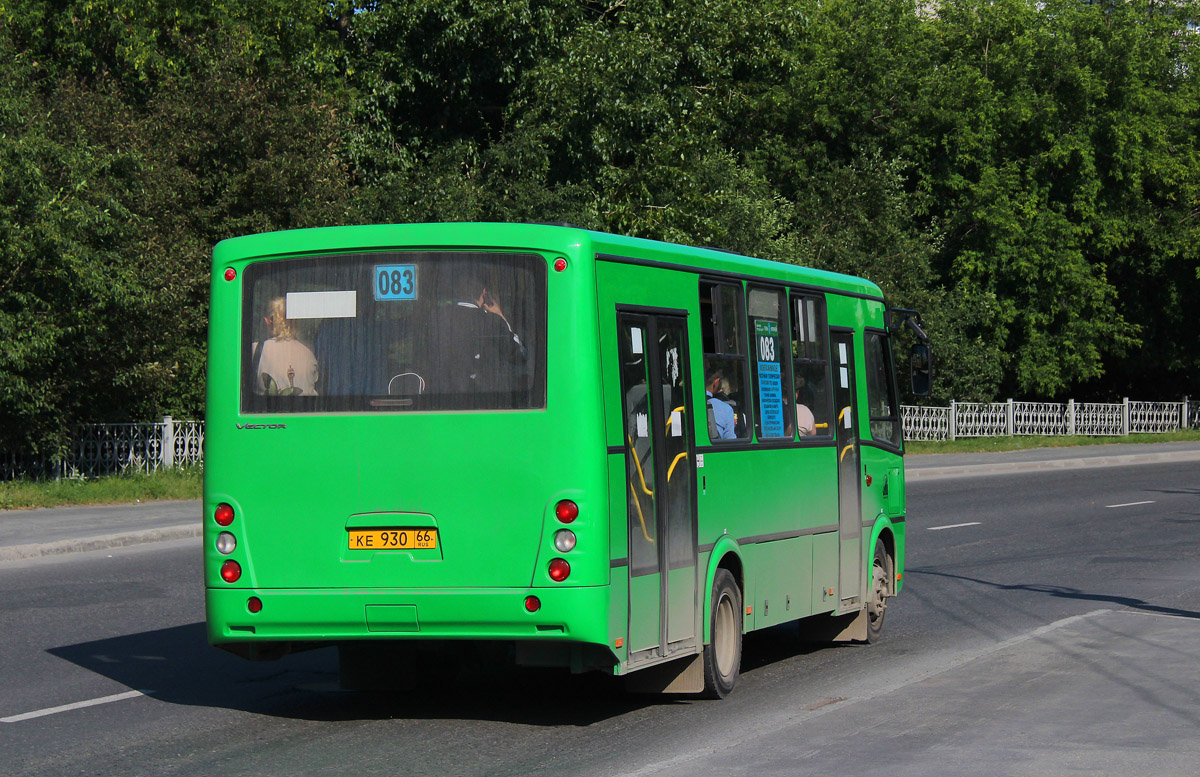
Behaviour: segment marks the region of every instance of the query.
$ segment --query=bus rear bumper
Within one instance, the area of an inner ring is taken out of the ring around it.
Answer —
[[[395,639],[530,640],[580,642],[608,645],[609,586],[592,587],[531,589],[445,589],[441,590],[377,589],[292,589],[206,588],[206,611],[209,643],[215,645],[262,642],[338,642],[350,640]],[[525,607],[528,596],[536,596],[541,604],[535,613]],[[252,614],[247,603],[253,597],[261,602],[261,611]]]

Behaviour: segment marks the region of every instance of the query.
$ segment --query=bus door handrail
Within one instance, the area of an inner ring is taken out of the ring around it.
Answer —
[[[630,453],[635,463],[643,491],[652,498],[654,497],[654,492],[648,489],[637,453],[632,438],[627,435],[627,440]],[[646,540],[652,544],[656,541],[649,536],[646,526],[639,496],[635,488],[632,480],[630,480],[629,485],[637,510],[640,524],[643,535]]]
[[[645,482],[644,474],[632,438],[627,436],[629,448],[635,462],[642,488],[645,494],[654,498],[654,492],[649,489]]]
[[[686,412],[686,405],[675,408],[671,411],[665,427],[664,434],[669,434],[670,429],[675,417],[675,413],[682,413]],[[669,468],[667,481],[670,482],[674,470],[680,459],[688,457],[686,451],[676,456]]]
[[[688,453],[685,451],[677,455],[670,466],[668,472],[668,482],[669,484],[673,472],[676,466],[680,460],[686,458]]]
[[[647,542],[654,544],[656,539],[650,537],[647,531],[643,512],[638,495],[631,480],[629,483],[631,494],[634,498],[635,506],[636,504],[641,530],[643,535]]]

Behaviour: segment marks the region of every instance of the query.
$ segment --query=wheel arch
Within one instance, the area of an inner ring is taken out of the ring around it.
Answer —
[[[741,592],[743,601],[746,601],[746,584],[745,567],[740,547],[734,540],[726,535],[721,538],[714,546],[710,556],[704,580],[702,618],[702,643],[708,645],[711,641],[709,614],[712,606],[712,590],[715,577],[719,569],[726,569],[732,574]],[[743,620],[743,634],[745,629]]]
[[[868,570],[872,561],[875,546],[878,541],[883,541],[885,552],[890,560],[892,573],[888,581],[888,589],[892,594],[896,593],[895,571],[898,565],[898,561],[895,532],[891,521],[884,516],[880,516],[873,528],[871,541],[866,549],[866,561]]]

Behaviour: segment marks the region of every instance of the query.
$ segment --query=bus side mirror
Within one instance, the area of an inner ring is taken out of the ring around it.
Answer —
[[[915,396],[926,397],[931,394],[932,386],[932,352],[930,346],[926,344],[918,343],[912,346],[910,360],[910,377],[912,392]]]

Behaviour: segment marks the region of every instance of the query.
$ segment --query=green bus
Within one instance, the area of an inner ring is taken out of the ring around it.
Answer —
[[[888,310],[879,288],[866,280],[708,249],[613,235],[564,225],[450,223],[322,228],[254,235],[223,241],[214,250],[208,365],[204,537],[207,626],[210,643],[250,659],[274,658],[296,649],[337,644],[344,685],[371,688],[384,656],[457,641],[502,645],[518,664],[625,675],[634,688],[725,696],[738,678],[743,633],[793,621],[834,638],[873,641],[880,634],[888,599],[900,591],[906,546],[903,445],[891,343],[894,328],[910,318]]]

